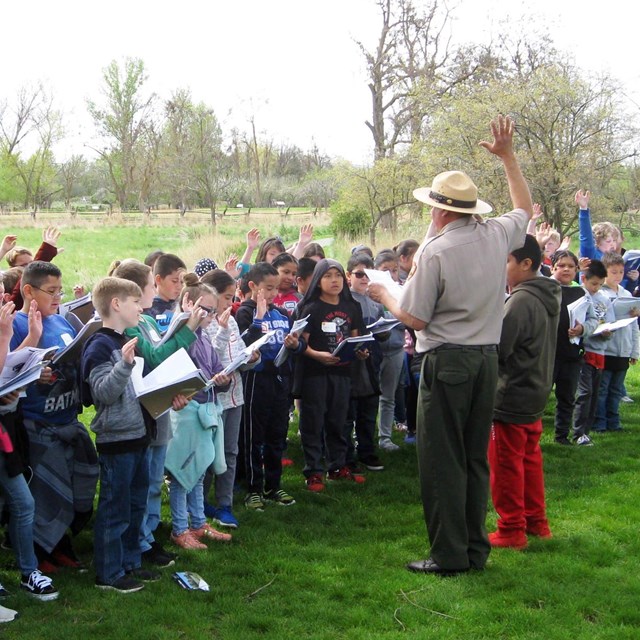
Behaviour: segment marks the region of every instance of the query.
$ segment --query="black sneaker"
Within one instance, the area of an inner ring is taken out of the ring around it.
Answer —
[[[161,575],[159,572],[147,569],[142,568],[132,569],[133,570],[126,571],[125,575],[138,581],[145,582],[156,582],[161,579]]]
[[[556,443],[561,445],[570,446],[572,445],[571,441],[565,436],[566,437],[559,437],[555,439]]]
[[[360,459],[361,463],[369,470],[380,471],[384,469],[384,466],[380,459],[374,454],[370,454]]]
[[[103,590],[111,590],[123,593],[131,593],[139,591],[143,589],[144,585],[141,581],[137,580],[130,576],[125,574],[112,583],[104,583],[96,580],[95,584],[96,588]]]
[[[52,580],[36,569],[26,576],[22,576],[20,587],[36,598],[42,601],[48,601],[56,599],[59,593],[53,584]]]
[[[164,568],[172,566],[175,564],[174,554],[170,554],[161,549],[155,548],[153,547],[142,553],[142,560],[147,563],[155,566],[159,568]]]
[[[10,594],[4,587],[1,583],[0,586],[0,598],[5,598],[9,596]]]
[[[151,543],[151,548],[174,560],[178,559],[178,554],[169,551],[164,548],[161,543],[155,541]]]

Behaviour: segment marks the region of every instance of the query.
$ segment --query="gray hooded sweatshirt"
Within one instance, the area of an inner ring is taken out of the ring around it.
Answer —
[[[505,305],[502,331],[499,348],[499,369],[494,418],[503,422],[518,424],[531,424],[542,416],[551,389],[561,302],[561,286],[556,280],[541,276],[524,282],[515,287]]]

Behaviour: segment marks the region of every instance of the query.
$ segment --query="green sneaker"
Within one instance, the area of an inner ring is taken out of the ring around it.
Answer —
[[[265,506],[264,502],[260,494],[256,493],[249,493],[246,497],[244,503],[246,508],[253,511],[263,511]]]
[[[281,489],[265,492],[263,495],[263,500],[276,503],[282,506],[290,506],[295,504],[295,499],[291,496]]]

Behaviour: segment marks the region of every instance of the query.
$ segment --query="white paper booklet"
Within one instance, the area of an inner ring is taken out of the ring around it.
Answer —
[[[617,319],[629,318],[631,310],[635,309],[640,313],[640,299],[631,297],[620,297],[613,300],[612,305],[616,320]]]
[[[229,375],[248,362],[253,352],[266,344],[271,337],[275,334],[275,330],[271,330],[266,333],[260,338],[242,350],[230,364],[220,372],[226,375]]]
[[[91,293],[88,293],[83,296],[61,304],[59,308],[59,314],[66,318],[69,313],[73,313],[78,318],[85,324],[95,315],[95,309],[93,305]]]
[[[135,357],[135,365],[131,375],[131,379],[137,396],[141,403],[155,419],[171,409],[173,399],[176,395],[181,394],[189,397],[201,390],[211,386],[210,382],[189,356],[185,349],[181,348],[170,356],[143,378],[144,359]]]
[[[69,337],[65,347],[57,351],[52,361],[54,365],[62,361],[67,361],[74,358],[79,361],[82,348],[85,342],[98,330],[102,327],[102,320],[98,317],[94,317],[81,328],[74,339],[67,334],[63,334],[62,338]]]
[[[23,387],[39,379],[42,370],[52,358],[58,347],[40,349],[33,347],[28,347],[8,353],[5,359],[4,367],[0,373],[0,396],[4,395]]]
[[[574,328],[577,323],[584,325],[589,307],[592,303],[590,297],[585,295],[567,306],[569,317],[569,324],[570,328]],[[574,344],[579,344],[580,340],[580,337],[570,338],[570,342]]]
[[[386,318],[382,317],[375,322],[366,326],[367,329],[374,335],[387,332],[400,324],[400,321],[394,318]]]
[[[295,333],[299,337],[308,324],[309,314],[303,318],[295,320],[290,329],[290,334]],[[279,368],[288,359],[290,351],[283,344],[276,357],[274,360],[274,365]]]
[[[391,273],[387,271],[382,271],[367,269],[364,270],[369,279],[370,283],[382,284],[396,300],[400,299],[402,292],[402,286],[392,278]]]
[[[185,326],[191,315],[190,312],[175,312],[171,321],[158,344],[153,346],[161,346],[173,336],[184,326]]]
[[[615,331],[629,325],[634,322],[638,322],[636,317],[632,317],[630,318],[626,318],[609,323],[604,323],[598,326],[592,335],[598,335],[606,331]]]

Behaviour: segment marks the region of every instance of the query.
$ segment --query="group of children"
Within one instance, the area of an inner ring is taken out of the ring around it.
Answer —
[[[522,549],[527,546],[527,534],[548,539],[552,535],[546,515],[540,439],[542,428],[541,419],[553,384],[557,401],[555,417],[555,441],[561,445],[594,446],[590,433],[622,430],[619,407],[626,394],[624,382],[629,365],[637,362],[639,355],[638,324],[636,317],[640,315],[640,300],[635,304],[632,294],[638,277],[621,256],[622,233],[608,221],[591,226],[588,192],[577,191],[576,202],[579,206],[580,258],[560,243],[560,237],[547,228],[535,235],[527,235],[525,245],[510,255],[506,272],[511,294],[506,304],[499,353],[499,382],[489,449],[491,492],[498,517],[498,530],[488,536],[492,546]],[[528,231],[535,233],[535,223]]]
[[[245,507],[258,512],[269,503],[290,507],[296,500],[280,486],[290,417],[297,397],[306,484],[309,491],[324,491],[326,479],[365,482],[359,464],[376,471],[384,468],[375,449],[395,450],[391,437],[395,399],[405,361],[404,327],[397,327],[339,357],[332,353],[343,340],[368,333],[367,326],[385,315],[384,310],[366,297],[367,269],[385,269],[399,280],[399,261],[408,272],[406,255],[417,248],[417,241],[406,243],[403,263],[393,251],[381,253],[374,262],[370,252],[359,251],[351,258],[346,272],[338,262],[324,258],[322,247],[310,241],[310,229],[304,227],[300,242],[288,251],[277,237],[261,243],[259,261],[251,265],[250,246],[239,264],[222,271],[209,259],[200,260],[191,274],[178,256],[155,251],[143,262],[127,259],[113,263],[107,276],[94,285],[90,299],[102,324],[83,344],[81,356],[48,363],[37,382],[1,400],[0,477],[8,518],[7,543],[12,546],[22,576],[21,587],[42,600],[53,600],[59,595],[49,575],[62,567],[87,570],[74,551],[71,540],[91,521],[98,478],[100,485],[94,524],[95,587],[129,594],[160,578],[158,568],[173,566],[177,555],[161,545],[154,535],[161,520],[162,486],[168,483],[172,544],[187,550],[204,550],[208,541],[229,542],[231,531],[239,526],[233,510],[234,484],[245,483]],[[9,295],[0,311],[0,340],[7,345],[3,353],[31,347],[63,349],[76,338],[78,325],[61,313],[62,273],[52,262],[58,231],[48,229],[45,241],[50,251],[28,256],[13,289],[23,300],[18,312]],[[174,395],[169,412],[154,418],[138,399],[133,378],[146,375],[182,348],[211,383],[193,395]],[[78,417],[82,405],[96,409],[91,424],[94,442]],[[175,313],[186,313],[183,326],[162,339]],[[246,350],[248,354],[241,367],[222,372]],[[258,350],[250,346],[263,336],[268,339]],[[248,235],[248,246],[260,237],[254,229]],[[376,435],[378,408],[385,416]],[[290,331],[295,320],[302,321],[297,332]],[[7,621],[16,613],[5,609]],[[15,236],[4,241],[15,245]]]
[[[259,512],[269,503],[290,507],[296,500],[280,486],[291,412],[297,407],[306,486],[312,492],[325,491],[327,481],[366,482],[362,469],[383,470],[377,450],[391,452],[400,448],[392,440],[393,424],[408,422],[407,442],[414,442],[415,403],[422,356],[413,352],[414,336],[399,323],[360,342],[375,322],[394,317],[367,296],[370,270],[388,271],[399,285],[407,278],[418,243],[409,239],[374,256],[366,246],[355,246],[346,268],[325,256],[321,246],[311,241],[311,229],[303,226],[298,243],[288,249],[278,237],[260,243],[258,230],[248,232],[246,254],[223,271],[210,259],[199,260],[191,274],[180,257],[157,251],[142,262],[132,259],[118,260],[92,290],[92,302],[103,324],[83,345],[81,358],[50,364],[22,396],[15,392],[0,399],[0,478],[8,513],[8,537],[21,573],[21,587],[44,601],[59,595],[48,575],[63,566],[84,570],[70,542],[91,520],[98,477],[100,486],[94,525],[94,560],[96,587],[130,593],[161,577],[156,569],[174,565],[176,554],[164,548],[153,536],[161,520],[162,486],[167,480],[172,523],[170,539],[180,549],[205,550],[207,541],[229,542],[231,534],[213,527],[234,530],[239,524],[233,509],[234,485],[246,485],[245,508]],[[592,431],[620,430],[619,404],[624,394],[625,370],[638,359],[638,329],[636,321],[616,331],[596,331],[600,325],[637,312],[615,301],[632,295],[620,282],[633,283],[639,274],[628,272],[616,248],[615,228],[589,225],[588,193],[579,192],[582,261],[551,236],[510,255],[509,282],[518,294],[506,307],[505,323],[520,318],[532,295],[558,299],[557,311],[545,310],[556,337],[537,355],[545,361],[526,382],[533,386],[527,412],[529,465],[504,473],[495,445],[510,438],[506,425],[523,420],[504,393],[499,399],[490,452],[494,500],[501,520],[491,544],[523,548],[527,533],[548,537],[539,449],[540,417],[553,382],[557,399],[555,435],[560,444],[590,445]],[[77,328],[59,313],[63,275],[53,263],[59,232],[49,229],[35,260],[28,251],[0,311],[0,353],[27,348],[63,348],[75,339]],[[211,383],[191,396],[174,395],[171,411],[155,418],[139,403],[132,377],[136,370],[145,376],[182,348]],[[518,486],[513,474],[528,474],[537,469],[516,509],[504,496]],[[91,424],[96,446],[77,417],[82,404],[96,408]],[[507,355],[521,337],[516,330],[516,343],[503,346],[504,389],[510,388]],[[185,323],[166,340],[163,336],[176,313],[185,313]],[[583,296],[588,300],[582,322],[575,322],[570,311]],[[547,261],[551,284],[546,288],[534,280]],[[1,250],[12,250],[16,237],[6,237]],[[245,351],[240,367],[231,367]],[[259,348],[250,347],[264,337]]]

